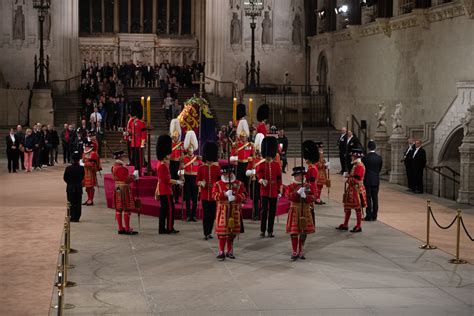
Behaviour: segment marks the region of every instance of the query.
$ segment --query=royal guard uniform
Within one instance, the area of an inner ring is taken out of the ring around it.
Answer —
[[[141,169],[143,161],[143,157],[142,148],[146,148],[145,147],[147,136],[147,128],[145,123],[141,119],[143,111],[142,107],[139,102],[132,102],[130,105],[131,117],[127,124],[127,131],[123,134],[130,139],[131,160],[130,162],[139,173],[141,176]]]
[[[171,178],[175,180],[179,180],[180,178],[178,174],[183,158],[184,152],[183,147],[183,143],[181,140],[181,127],[178,119],[173,119],[170,124],[170,135],[172,139],[172,151],[170,155],[170,168]],[[179,201],[180,189],[178,185],[173,185],[173,192],[175,203]]]
[[[86,189],[87,195],[87,201],[83,205],[90,206],[94,204],[93,201],[94,197],[95,189],[94,187],[98,185],[97,178],[97,174],[96,174],[99,170],[99,158],[97,154],[94,150],[93,144],[89,141],[85,140],[84,143],[84,151],[82,157],[82,161],[84,165],[85,173],[84,179],[83,181],[83,185]]]
[[[321,200],[321,194],[324,186],[330,187],[330,182],[328,174],[329,173],[330,163],[328,162],[324,159],[324,155],[322,142],[316,142],[316,144],[319,150],[319,159],[317,163],[316,164],[317,170],[318,168],[317,189],[315,203],[318,204],[324,204],[326,203]]]
[[[198,188],[196,182],[197,173],[200,165],[203,163],[193,152],[198,149],[198,143],[196,135],[193,131],[187,131],[184,142],[184,149],[186,153],[183,160],[183,168],[178,172],[179,176],[184,176],[184,198],[186,205],[187,221],[190,222],[191,221],[196,222],[197,199],[198,197]]]
[[[115,183],[114,200],[115,208],[116,212],[115,216],[118,224],[118,234],[133,235],[139,234],[135,231],[130,226],[131,211],[135,209],[135,200],[130,185],[135,179],[134,175],[129,173],[128,168],[124,166],[124,162],[120,160],[125,154],[123,151],[113,152],[115,162],[111,169],[113,179]],[[123,226],[122,213],[125,226]]]
[[[356,213],[357,223],[355,227],[350,231],[354,233],[361,232],[362,208],[367,207],[366,193],[364,185],[365,167],[361,160],[363,153],[362,149],[352,149],[351,153],[352,159],[352,169],[346,180],[345,186],[345,190],[343,198],[344,208],[345,214],[344,223],[335,228],[344,231],[348,231],[348,224],[351,214],[351,209],[355,209]]]
[[[169,168],[170,159],[169,158],[172,148],[172,138],[168,135],[160,135],[157,141],[156,150],[157,158],[159,162],[157,169],[157,176],[158,180],[155,192],[155,199],[160,201],[159,230],[159,234],[164,234],[177,233],[180,232],[174,229],[174,213],[175,209],[174,204],[172,186],[174,184],[183,185],[183,181],[171,179]]]
[[[94,149],[98,157],[98,170],[102,170],[102,167],[100,159],[99,150],[99,143],[96,136],[96,132],[94,131],[90,131],[89,130],[87,139],[91,142]]]
[[[239,104],[237,108],[237,117],[239,121],[237,128],[237,138],[236,142],[232,145],[232,149],[231,153],[230,162],[233,163],[237,162],[237,171],[236,176],[239,181],[243,182],[247,189],[248,184],[248,180],[246,176],[246,173],[248,162],[252,160],[253,153],[253,149],[252,145],[248,140],[250,133],[248,124],[245,118],[245,105]]]
[[[261,151],[262,155],[265,159],[265,162],[261,163],[256,169],[256,173],[260,187],[260,192],[262,205],[261,228],[261,237],[265,237],[265,231],[268,230],[268,237],[273,238],[273,231],[277,205],[277,201],[279,196],[282,185],[282,173],[280,164],[273,160],[276,156],[278,144],[276,137],[268,136],[263,139],[261,146]],[[267,223],[267,218],[268,220],[268,226]]]
[[[262,135],[267,136],[268,132],[266,124],[266,120],[268,119],[269,115],[269,106],[266,104],[261,104],[257,111],[257,119],[258,123],[256,128],[256,132],[259,133],[264,134]]]
[[[315,142],[310,140],[303,141],[303,156],[307,165],[307,169],[305,177],[306,182],[309,186],[312,195],[316,196],[318,191],[317,182],[319,176],[317,167],[315,162],[319,161],[319,151]],[[314,202],[311,208],[313,219],[313,224],[315,224]]]
[[[260,219],[261,206],[260,189],[260,185],[257,180],[256,173],[256,168],[265,161],[261,154],[261,144],[265,136],[261,133],[259,133],[255,136],[254,147],[254,155],[252,159],[248,164],[246,174],[250,179],[250,195],[252,199],[253,205],[253,213],[252,217],[255,221]]]
[[[292,251],[291,260],[294,261],[299,258],[304,260],[304,245],[307,235],[315,232],[315,227],[311,208],[314,198],[308,184],[304,182],[303,177],[306,172],[304,166],[293,168],[293,182],[285,187],[284,194],[290,201],[290,206],[288,216],[287,218],[286,231],[291,236]]]
[[[211,239],[213,238],[212,233],[216,212],[216,202],[212,194],[212,190],[216,182],[220,180],[221,172],[218,162],[218,147],[216,143],[212,142],[208,142],[204,144],[203,151],[204,152],[203,159],[205,163],[199,166],[196,180],[199,188],[201,201],[203,210],[203,231],[205,240]]]
[[[223,260],[227,257],[231,259],[235,259],[233,252],[233,241],[236,235],[241,234],[241,203],[246,199],[246,192],[244,184],[237,179],[233,173],[233,165],[227,165],[222,168],[222,173],[221,180],[215,183],[212,192],[213,198],[217,201],[217,205],[215,225],[215,231],[218,237],[218,259]],[[225,253],[226,243],[227,245],[227,252]]]

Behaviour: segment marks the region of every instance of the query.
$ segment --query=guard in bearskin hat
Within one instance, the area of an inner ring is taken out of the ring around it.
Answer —
[[[260,219],[261,207],[260,189],[260,185],[257,180],[256,173],[256,168],[266,160],[262,157],[261,150],[261,146],[264,136],[262,133],[258,133],[255,137],[254,146],[254,154],[252,160],[248,164],[246,174],[246,176],[250,178],[250,191],[253,204],[253,212],[252,217],[255,221]]]
[[[274,237],[273,232],[275,218],[278,198],[281,192],[282,184],[282,175],[281,166],[278,162],[274,161],[277,153],[278,142],[275,137],[268,136],[263,139],[261,146],[261,153],[265,161],[256,167],[256,173],[258,181],[260,185],[260,192],[262,205],[261,228],[261,237],[265,237],[265,232],[268,231],[268,237],[272,238]]]
[[[181,141],[182,133],[181,127],[178,119],[173,119],[170,124],[170,135],[172,139],[172,151],[170,155],[170,168],[171,178],[175,180],[179,180],[180,178],[178,172],[182,163],[184,156],[183,142]],[[175,203],[178,203],[180,193],[180,189],[178,185],[173,185],[173,192]]]
[[[246,113],[245,106],[246,105],[240,104],[237,107],[237,117],[238,123],[236,133],[236,140],[232,146],[230,161],[232,163],[237,163],[237,171],[236,175],[238,180],[244,183],[246,189],[248,185],[248,180],[246,176],[246,173],[248,162],[252,160],[253,152],[253,146],[248,140],[250,133],[248,122],[245,118]]]
[[[129,174],[128,168],[124,166],[124,162],[120,159],[126,155],[123,151],[118,151],[113,153],[115,162],[111,169],[113,179],[115,183],[114,202],[116,213],[115,215],[118,226],[118,234],[133,235],[139,234],[130,227],[131,211],[135,209],[135,201],[130,185],[136,178],[137,172],[135,174]],[[123,225],[122,214],[125,225]]]
[[[64,174],[63,178],[67,185],[66,191],[70,210],[70,222],[79,222],[81,215],[82,191],[82,184],[85,174],[84,167],[79,164],[81,157],[80,153],[76,151],[72,153],[71,160],[72,164],[66,168]]]
[[[164,234],[177,233],[180,232],[174,229],[174,213],[175,209],[174,204],[172,186],[174,184],[183,185],[183,181],[171,179],[169,168],[170,160],[169,156],[172,150],[172,138],[168,135],[160,135],[157,141],[156,150],[157,158],[159,162],[157,169],[157,176],[158,180],[155,192],[155,199],[160,202],[161,206],[159,220],[159,234]]]
[[[145,123],[141,120],[143,113],[143,108],[139,102],[131,102],[130,105],[131,116],[127,124],[127,129],[124,135],[130,143],[131,158],[130,162],[141,175],[141,168],[143,164],[143,148],[145,148],[146,141],[147,137],[147,128]]]
[[[213,238],[212,233],[216,212],[216,202],[212,194],[212,190],[216,182],[220,180],[221,174],[220,168],[218,162],[218,147],[216,143],[212,142],[208,142],[204,144],[203,150],[204,154],[203,156],[204,164],[199,166],[196,179],[200,194],[200,198],[203,210],[203,231],[205,240],[211,239]]]
[[[284,194],[291,202],[287,219],[286,232],[291,236],[292,251],[291,260],[294,261],[298,259],[305,259],[304,252],[304,245],[307,235],[315,232],[315,228],[314,224],[313,215],[311,211],[311,207],[314,200],[314,197],[308,184],[304,182],[304,178],[306,171],[304,166],[293,167],[293,182],[285,187]]]
[[[306,182],[309,186],[312,195],[315,196],[317,195],[318,187],[317,188],[318,170],[316,164],[319,160],[319,151],[317,146],[315,142],[311,140],[307,140],[303,142],[303,157],[307,165],[307,171],[305,176]],[[311,209],[313,220],[313,224],[315,224],[314,203],[311,207]]]
[[[361,160],[363,156],[363,149],[353,148],[350,153],[352,160],[352,168],[350,174],[346,174],[345,191],[343,196],[344,210],[345,214],[344,223],[335,228],[338,230],[347,231],[348,229],[348,224],[351,214],[351,209],[355,209],[357,222],[355,227],[350,232],[356,233],[361,232],[362,213],[362,209],[367,206],[366,193],[364,185],[365,167]]]
[[[257,111],[257,119],[258,123],[256,129],[257,133],[261,133],[265,136],[267,136],[268,132],[266,124],[266,120],[268,119],[269,115],[269,106],[266,104],[261,104]]]
[[[94,204],[93,202],[95,190],[95,186],[98,186],[97,177],[97,172],[100,170],[99,165],[99,158],[97,154],[94,150],[94,146],[92,142],[85,140],[84,143],[84,151],[82,155],[82,161],[84,165],[85,172],[85,176],[83,181],[83,185],[86,189],[87,195],[87,200],[83,205],[91,206]]]
[[[236,179],[234,172],[234,165],[228,164],[221,168],[222,175],[220,180],[215,183],[212,191],[212,195],[217,204],[215,227],[215,231],[218,237],[218,253],[217,258],[222,261],[226,258],[235,259],[233,251],[233,243],[235,236],[241,233],[241,203],[246,199],[246,191],[242,182]],[[225,252],[226,245],[227,243],[227,252]]]

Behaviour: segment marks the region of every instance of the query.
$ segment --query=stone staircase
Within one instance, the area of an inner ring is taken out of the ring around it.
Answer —
[[[218,126],[227,125],[232,119],[233,103],[233,99],[230,97],[221,97],[213,94],[207,93],[207,97],[210,103],[210,106],[216,118]]]
[[[338,131],[332,127],[329,130],[329,145],[328,142],[328,133],[327,129],[323,128],[318,128],[304,129],[303,136],[303,141],[305,140],[322,141],[324,145],[325,155],[327,158],[328,152],[331,158],[339,157],[339,151],[338,153],[337,143],[339,136],[339,131]],[[288,139],[288,157],[301,157],[301,138],[299,129],[285,129],[285,134]]]
[[[82,103],[81,97],[79,92],[73,92],[65,95],[61,95],[53,96],[54,110],[54,125],[58,128],[62,128],[64,123],[75,123],[77,127],[80,123],[80,119]]]

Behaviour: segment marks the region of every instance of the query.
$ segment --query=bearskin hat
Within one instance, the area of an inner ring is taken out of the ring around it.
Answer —
[[[275,158],[275,157],[277,153],[278,142],[276,138],[272,136],[268,136],[263,139],[263,140],[261,144],[261,150],[262,156],[266,158],[267,157]]]
[[[359,148],[353,148],[350,153],[351,153],[351,155],[359,158],[364,156],[364,152],[363,149]]]
[[[113,152],[113,155],[114,159],[119,159],[125,156],[125,153],[122,149],[121,151],[117,151]]]
[[[136,117],[140,119],[142,118],[143,114],[143,109],[141,105],[138,101],[134,101],[130,103],[130,113],[132,117]]]
[[[292,170],[292,176],[294,176],[298,174],[300,174],[305,175],[306,173],[306,168],[303,166],[297,166],[299,167],[294,167]]]
[[[179,139],[181,139],[182,132],[181,131],[181,127],[178,119],[174,118],[176,119],[171,120],[169,132],[171,137],[176,137]]]
[[[246,107],[245,105],[240,103],[240,104],[237,105],[236,112],[236,119],[239,120],[246,116]]]
[[[307,140],[303,142],[303,158],[313,163],[317,162],[319,159],[319,151],[315,142],[311,140]]]
[[[194,131],[190,130],[191,131],[187,131],[185,136],[184,143],[184,148],[185,150],[189,150],[192,146],[192,150],[193,152],[199,149],[198,146],[198,141],[196,135]]]
[[[261,152],[261,148],[262,142],[265,136],[261,133],[258,133],[255,137],[254,146],[255,150]]]
[[[161,161],[172,152],[172,140],[170,136],[168,135],[160,135],[158,138],[156,147],[156,151],[157,159]]]
[[[261,122],[268,119],[269,115],[269,107],[267,104],[263,104],[261,105],[260,105],[257,111],[257,121]]]
[[[231,164],[225,163],[225,164],[221,166],[221,172],[222,174],[227,173],[229,172],[234,173],[234,171],[235,167]]]
[[[213,162],[217,162],[218,160],[218,147],[216,143],[214,142],[207,142],[204,144],[203,151],[203,159],[204,161]]]

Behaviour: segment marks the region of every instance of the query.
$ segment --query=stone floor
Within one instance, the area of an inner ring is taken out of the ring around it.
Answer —
[[[418,248],[424,236],[427,197],[433,199],[433,209],[443,225],[450,221],[458,206],[426,195],[409,195],[400,187],[383,183],[381,191],[381,209],[378,222],[364,223],[362,234],[341,233],[333,229],[342,219],[340,200],[343,184],[341,177],[334,176],[329,199],[325,190],[324,197],[328,204],[317,209],[317,232],[307,239],[307,261],[289,262],[290,246],[284,230],[285,217],[279,218],[275,239],[260,239],[258,223],[249,221],[245,223],[246,231],[236,243],[236,259],[219,262],[215,259],[216,241],[206,241],[201,238],[202,223],[175,223],[181,233],[176,236],[157,235],[158,219],[142,216],[139,236],[117,236],[112,210],[107,209],[101,191],[94,207],[83,208],[81,223],[72,223],[72,246],[80,251],[70,257],[76,267],[69,271],[69,279],[78,283],[77,287],[66,289],[66,302],[76,305],[75,309],[66,311],[65,315],[223,315],[404,315],[474,315],[474,265],[449,265],[454,247],[455,230],[442,231],[433,227],[432,239],[442,250],[423,251]],[[0,262],[0,291],[9,294],[0,296],[0,315],[44,315],[55,298],[53,287],[55,268],[64,212],[64,186],[62,178],[63,166],[31,174],[10,175],[1,174],[2,194],[0,208]],[[462,238],[461,257],[474,261],[473,243]],[[462,212],[469,229],[474,227],[474,210],[466,207]],[[137,228],[137,218],[133,217],[133,225]]]

